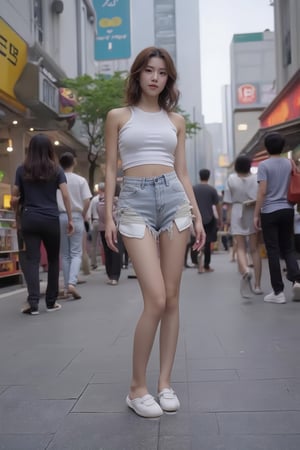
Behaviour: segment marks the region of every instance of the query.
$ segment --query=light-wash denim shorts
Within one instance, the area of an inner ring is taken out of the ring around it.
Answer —
[[[124,177],[122,186],[118,201],[117,212],[117,221],[119,232],[124,236],[136,238],[144,238],[146,226],[156,238],[162,231],[168,231],[171,238],[174,223],[180,232],[190,227],[192,223],[191,205],[182,185],[174,171],[157,177],[146,178],[134,177]]]

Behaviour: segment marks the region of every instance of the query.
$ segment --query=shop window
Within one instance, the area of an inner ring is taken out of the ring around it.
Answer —
[[[290,31],[288,31],[285,35],[283,41],[283,63],[285,67],[291,64],[292,60],[291,55],[291,42]]]
[[[34,14],[34,30],[35,36],[37,41],[41,44],[43,43],[43,27],[42,8],[42,0],[34,0],[34,10],[33,8]]]

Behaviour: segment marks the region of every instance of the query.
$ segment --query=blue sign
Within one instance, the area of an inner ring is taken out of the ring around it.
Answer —
[[[125,59],[131,57],[130,32],[130,0],[93,0],[94,7],[97,19],[97,34],[95,44],[95,59],[99,61],[102,60],[106,60]]]

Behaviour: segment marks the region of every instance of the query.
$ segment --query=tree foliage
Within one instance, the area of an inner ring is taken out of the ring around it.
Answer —
[[[66,79],[63,84],[72,90],[76,94],[77,102],[75,109],[77,114],[84,126],[88,139],[88,153],[87,158],[89,162],[89,184],[91,189],[93,189],[94,183],[94,173],[99,161],[104,152],[104,126],[107,113],[111,109],[119,107],[123,105],[125,81],[123,72],[116,72],[113,76],[107,77],[103,75],[96,75],[94,78],[88,75],[83,75],[73,79]]]

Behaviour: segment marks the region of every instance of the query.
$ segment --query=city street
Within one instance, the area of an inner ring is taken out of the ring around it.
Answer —
[[[181,296],[181,328],[173,375],[173,387],[182,403],[178,414],[164,414],[160,419],[142,419],[126,407],[125,400],[130,382],[132,341],[135,324],[142,308],[141,296],[136,279],[127,279],[132,270],[123,270],[119,286],[107,286],[103,267],[84,277],[87,283],[78,285],[82,300],[61,300],[62,310],[52,313],[45,312],[45,299],[41,299],[39,316],[21,315],[20,309],[26,298],[26,289],[0,289],[0,449],[11,450],[282,450],[300,450],[300,304],[291,301],[291,285],[286,281],[287,304],[265,304],[261,294],[248,300],[240,298],[238,271],[227,252],[212,254],[213,273],[198,274],[195,269],[184,269]],[[151,393],[155,395],[158,370],[158,342],[155,343],[149,366],[148,384]],[[262,288],[266,294],[270,291],[266,260],[264,260]]]

